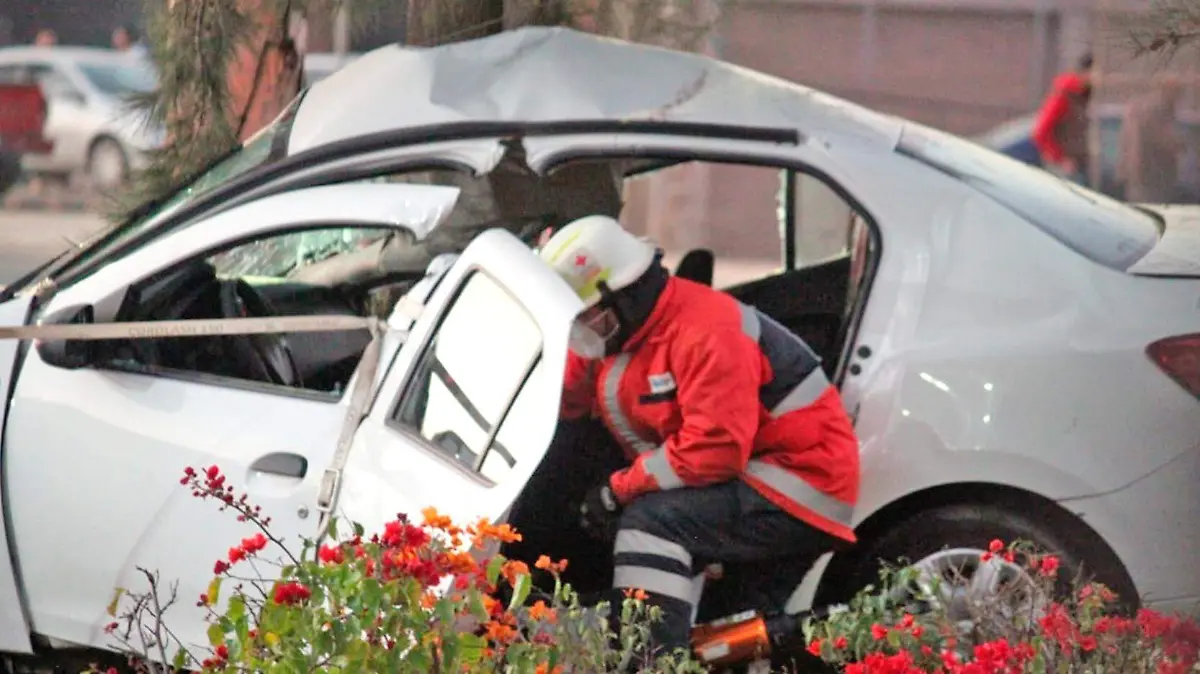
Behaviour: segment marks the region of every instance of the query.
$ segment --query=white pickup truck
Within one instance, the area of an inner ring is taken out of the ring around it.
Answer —
[[[106,607],[116,587],[137,583],[136,565],[157,570],[186,596],[202,592],[217,557],[247,532],[177,487],[182,467],[217,464],[267,510],[285,536],[311,535],[326,506],[369,527],[430,505],[456,518],[498,517],[556,489],[534,479],[539,464],[551,465],[563,368],[578,301],[530,250],[527,223],[559,228],[566,215],[512,195],[568,190],[555,176],[573,166],[599,167],[610,188],[668,166],[709,162],[774,168],[784,180],[778,222],[765,223],[784,251],[778,270],[724,289],[803,336],[819,353],[854,418],[861,445],[863,481],[854,521],[860,544],[820,560],[793,597],[793,610],[838,599],[874,578],[878,560],[905,557],[932,572],[974,560],[990,538],[1025,539],[1058,552],[1068,568],[1087,567],[1128,599],[1193,611],[1200,593],[1195,561],[1200,555],[1200,403],[1198,222],[1194,209],[1123,205],[951,136],[719,61],[557,29],[532,28],[430,50],[387,46],[364,55],[303,93],[271,126],[164,203],[0,292],[0,333],[13,326],[321,316],[366,317],[387,285],[418,280],[435,252],[461,252],[426,298],[423,290],[398,305],[349,452],[336,453],[369,331],[235,334],[208,326],[180,339],[128,334],[106,341],[0,340],[3,513],[0,562],[0,652],[16,655],[105,646]],[[812,263],[795,255],[803,231],[819,219],[839,220],[850,242],[836,257]],[[171,623],[184,639],[204,643],[199,611],[183,605]],[[957,590],[984,599],[1001,574],[966,571]],[[680,266],[694,281],[713,282],[702,249]],[[467,191],[506,204],[506,213],[478,216]],[[432,185],[418,178],[432,168],[457,178]]]

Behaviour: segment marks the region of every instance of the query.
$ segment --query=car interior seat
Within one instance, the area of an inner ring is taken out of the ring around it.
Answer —
[[[709,249],[692,249],[685,254],[676,267],[675,276],[689,280],[709,286],[713,284],[715,265],[715,253]]]

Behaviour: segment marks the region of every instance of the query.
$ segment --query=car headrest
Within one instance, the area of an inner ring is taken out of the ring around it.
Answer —
[[[710,286],[713,284],[715,264],[715,256],[713,251],[709,249],[694,249],[687,252],[680,261],[675,271],[675,276]]]

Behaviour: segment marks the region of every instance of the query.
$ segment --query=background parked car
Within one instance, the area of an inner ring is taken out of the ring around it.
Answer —
[[[1099,165],[1099,182],[1092,187],[1103,193],[1116,198],[1123,198],[1123,189],[1116,181],[1116,169],[1120,156],[1120,135],[1125,113],[1125,105],[1096,106],[1091,113],[1095,127]],[[1004,123],[974,138],[977,143],[1034,166],[1041,166],[1040,158],[1031,138],[1036,113],[1030,113]],[[1176,202],[1200,205],[1200,118],[1193,115],[1179,117],[1177,127],[1186,139],[1184,152],[1180,158],[1181,163],[1176,193]]]
[[[127,99],[131,94],[149,91],[156,87],[156,77],[150,62],[135,56],[107,49],[72,47],[11,47],[0,50],[0,81],[37,82],[48,100],[48,113],[44,134],[54,145],[53,152],[43,155],[29,155],[23,158],[22,166],[28,173],[64,176],[83,172],[99,187],[107,188],[123,183],[131,170],[144,162],[144,151],[161,145],[163,133],[160,128],[150,127],[128,108]]]
[[[47,104],[40,87],[36,84],[7,83],[0,81],[0,197],[20,179],[22,156],[31,153],[49,153],[53,146],[43,135],[47,112]]]

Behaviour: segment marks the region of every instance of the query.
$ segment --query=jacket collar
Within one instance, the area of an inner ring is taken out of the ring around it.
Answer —
[[[667,278],[667,283],[656,301],[653,309],[643,324],[625,343],[621,348],[621,352],[630,352],[635,350],[644,343],[656,343],[665,337],[664,332],[665,326],[673,307],[673,301],[678,281],[674,276]]]

